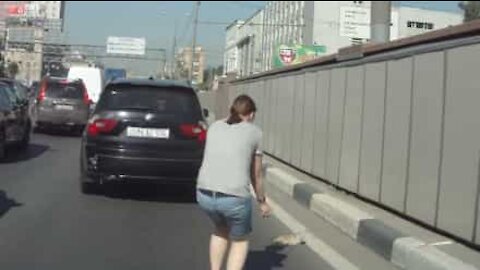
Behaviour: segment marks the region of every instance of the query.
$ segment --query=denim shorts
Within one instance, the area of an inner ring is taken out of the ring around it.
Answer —
[[[197,190],[197,201],[202,210],[205,211],[213,222],[216,228],[229,228],[229,235],[230,239],[237,240],[243,239],[251,233],[252,229],[252,201],[251,196],[247,198],[209,192],[208,194],[200,190]]]

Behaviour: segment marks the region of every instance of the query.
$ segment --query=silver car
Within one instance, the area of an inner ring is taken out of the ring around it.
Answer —
[[[71,80],[55,78],[46,78],[40,83],[40,87],[36,101],[35,126],[37,130],[43,130],[49,127],[68,127],[73,131],[81,133],[87,123],[90,111],[91,101],[88,96],[88,93],[84,83],[80,80]]]

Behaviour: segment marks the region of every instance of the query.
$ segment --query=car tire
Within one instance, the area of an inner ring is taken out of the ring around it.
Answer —
[[[73,129],[74,135],[81,137],[83,135],[84,127],[83,125],[78,125],[80,126],[75,126]]]
[[[2,160],[6,157],[6,144],[3,137],[1,137],[3,135],[0,135],[0,162]]]
[[[81,192],[86,195],[100,195],[103,193],[101,184],[96,183],[92,183],[82,182],[81,185]]]
[[[34,125],[33,132],[36,133],[42,133],[44,131],[44,127],[43,125],[36,122]]]

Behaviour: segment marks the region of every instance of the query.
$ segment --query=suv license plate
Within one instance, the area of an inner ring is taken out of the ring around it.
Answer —
[[[170,136],[170,130],[168,129],[145,128],[132,127],[128,127],[127,130],[127,136],[130,137],[149,138],[168,139]]]
[[[57,105],[56,104],[55,109],[60,110],[68,110],[70,111],[74,109],[74,107],[70,105]]]

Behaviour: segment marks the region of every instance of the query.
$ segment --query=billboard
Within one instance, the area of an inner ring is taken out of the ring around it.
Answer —
[[[26,12],[25,7],[26,9],[26,5],[21,3],[19,4],[15,4],[7,5],[6,9],[7,11],[7,16],[25,16]]]
[[[6,11],[8,17],[24,17],[28,18],[57,19],[62,19],[62,10],[64,7],[64,1],[11,1],[11,4],[7,2]]]
[[[369,8],[355,7],[345,6],[340,8],[340,36],[351,38],[370,39],[371,31],[371,27],[370,23],[371,17],[371,11]],[[399,27],[398,29],[399,15],[398,10],[391,10],[391,21],[390,32],[391,40],[397,39],[399,35]]]
[[[369,8],[355,7],[349,7],[345,6],[340,8],[340,36],[346,37],[353,38],[370,39],[370,20],[371,12]]]
[[[145,55],[145,51],[146,43],[145,38],[120,37],[111,37],[113,36],[107,38],[107,54],[116,54],[139,55]]]
[[[64,1],[2,1],[4,5],[0,5],[3,14],[2,20],[5,21],[6,27],[25,26],[34,26],[43,27],[46,21],[56,20],[63,21],[64,4],[65,5]]]
[[[274,54],[273,65],[275,68],[293,65],[301,63],[312,60],[326,53],[326,47],[322,45],[279,45],[276,49]]]

